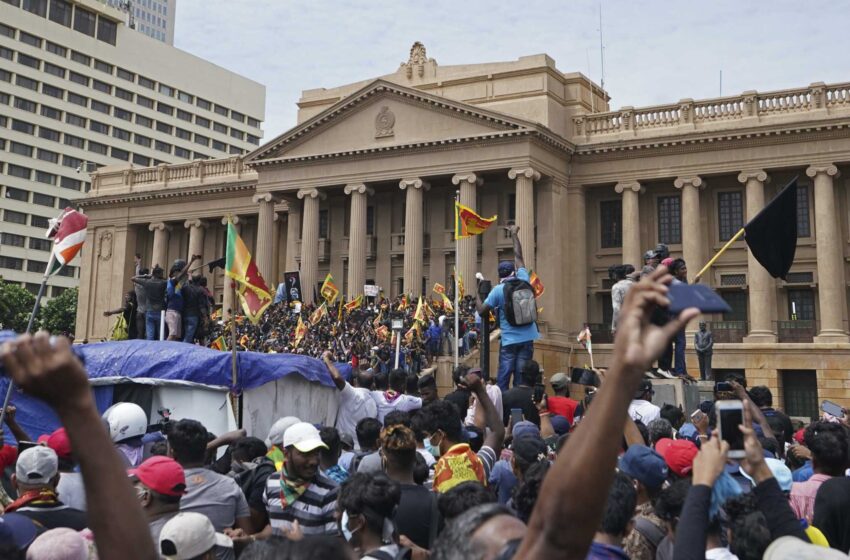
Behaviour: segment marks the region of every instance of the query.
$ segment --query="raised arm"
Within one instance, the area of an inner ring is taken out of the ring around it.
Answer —
[[[558,457],[543,484],[525,535],[515,557],[527,559],[584,559],[601,520],[609,488],[613,479],[629,403],[645,371],[661,353],[677,332],[699,313],[696,309],[688,309],[661,328],[652,324],[649,319],[656,307],[668,307],[667,288],[672,278],[662,266],[629,290],[623,305],[614,347],[613,363],[588,412],[569,439],[563,452]]]
[[[336,367],[331,358],[332,355],[330,351],[325,351],[322,356],[322,359],[328,369],[329,372],[336,387],[341,391],[345,388],[346,382]]]
[[[523,268],[525,267],[521,243],[518,234],[520,228],[516,225],[511,225],[506,228],[511,234],[516,269]]]
[[[18,442],[23,441],[32,441],[30,437],[16,421],[15,415],[16,413],[16,407],[12,405],[6,407],[5,421],[14,437]],[[1,441],[0,445],[2,445]]]
[[[496,410],[495,406],[487,394],[485,385],[479,375],[473,373],[467,375],[465,379],[465,383],[470,390],[474,393],[478,402],[478,407],[482,408],[484,413],[486,428],[484,441],[483,445],[488,446],[493,449],[497,457],[498,457],[503,445],[505,437],[505,430],[500,413]]]

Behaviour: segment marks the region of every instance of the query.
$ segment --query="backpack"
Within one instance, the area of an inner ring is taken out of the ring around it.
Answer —
[[[533,287],[526,281],[518,279],[513,279],[504,283],[505,315],[509,324],[513,326],[525,326],[536,322],[537,318],[537,312],[536,301]]]
[[[667,534],[666,530],[663,529],[645,517],[640,516],[635,519],[635,524],[634,529],[647,540],[653,549],[657,550],[661,542]]]

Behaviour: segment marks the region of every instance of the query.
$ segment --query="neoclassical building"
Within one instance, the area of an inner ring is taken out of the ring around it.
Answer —
[[[701,100],[685,99],[662,106],[609,110],[609,95],[581,73],[562,73],[546,54],[506,62],[440,67],[418,42],[395,73],[345,86],[303,91],[296,126],[246,156],[145,168],[128,166],[105,168],[92,177],[92,190],[81,206],[91,219],[82,269],[77,337],[91,340],[106,337],[109,324],[101,311],[116,307],[130,284],[134,253],[142,253],[145,266],[201,253],[207,261],[223,255],[227,215],[232,217],[270,285],[278,283],[286,270],[299,270],[307,299],[329,271],[348,296],[358,295],[367,281],[375,281],[388,295],[429,293],[435,281],[446,285],[456,267],[468,286],[477,271],[494,278],[499,259],[512,258],[510,240],[497,228],[461,242],[456,255],[453,237],[454,197],[482,214],[518,224],[527,262],[545,282],[538,357],[550,374],[567,365],[576,333],[587,321],[593,330],[597,364],[604,364],[610,355],[610,264],[640,264],[643,251],[661,242],[687,261],[691,276],[792,178],[798,177],[798,255],[786,281],[774,280],[751,256],[741,240],[701,280],[720,291],[733,308],[732,313],[707,318],[715,335],[714,373],[745,372],[751,384],[767,384],[792,415],[813,414],[822,398],[850,406],[847,270],[850,242],[848,186],[840,170],[850,163],[850,84],[814,84],[796,89]],[[225,310],[232,305],[220,271],[210,281]]]

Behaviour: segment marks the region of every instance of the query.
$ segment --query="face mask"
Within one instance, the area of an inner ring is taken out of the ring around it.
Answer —
[[[426,438],[424,444],[428,452],[431,453],[434,458],[440,458],[440,449],[439,444],[435,443],[433,437]]]
[[[352,539],[354,534],[359,528],[353,530],[353,531],[348,528],[349,521],[349,517],[347,511],[343,511],[340,521],[340,529],[346,541],[350,543]]]

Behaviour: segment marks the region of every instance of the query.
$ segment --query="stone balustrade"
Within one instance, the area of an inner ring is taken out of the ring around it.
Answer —
[[[228,180],[256,180],[256,173],[244,165],[242,157],[230,157],[225,159],[198,160],[175,164],[161,164],[157,166],[140,168],[129,165],[108,166],[92,174],[92,194],[109,194],[158,187],[191,186]]]

